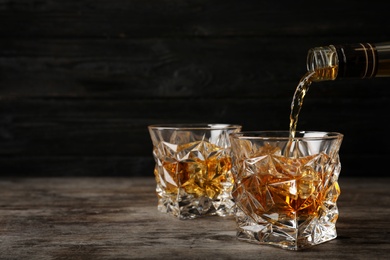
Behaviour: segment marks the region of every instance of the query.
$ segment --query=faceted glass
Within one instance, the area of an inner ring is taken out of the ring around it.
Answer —
[[[337,206],[337,202],[340,192],[338,181],[341,166],[339,158],[339,149],[342,141],[343,135],[339,133],[321,132],[297,132],[295,137],[291,139],[288,131],[275,131],[261,132],[242,132],[231,135],[231,142],[234,183],[233,195],[236,205],[237,236],[239,240],[261,244],[274,245],[285,249],[298,250],[322,243],[337,238],[336,224],[339,214]]]
[[[234,214],[234,202],[232,197],[233,179],[231,171],[230,140],[228,135],[240,131],[241,126],[220,124],[205,124],[193,125],[184,124],[180,125],[152,125],[148,127],[153,144],[153,154],[155,161],[154,173],[156,181],[156,191],[158,199],[158,210],[172,215],[181,219],[191,219],[206,215],[228,216]]]

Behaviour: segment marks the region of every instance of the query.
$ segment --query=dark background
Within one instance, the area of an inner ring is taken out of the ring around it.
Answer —
[[[0,0],[0,175],[6,176],[153,176],[152,146],[147,129],[148,124],[175,122],[210,122],[243,124],[243,130],[288,130],[291,100],[297,83],[306,71],[306,55],[309,48],[331,44],[365,42],[381,42],[390,40],[390,27],[387,1],[314,1],[206,0]],[[369,80],[356,79],[314,83],[307,94],[298,124],[298,130],[318,130],[342,132],[345,136],[340,153],[342,164],[341,176],[388,176],[390,155],[388,124],[390,105],[390,78],[376,78]]]

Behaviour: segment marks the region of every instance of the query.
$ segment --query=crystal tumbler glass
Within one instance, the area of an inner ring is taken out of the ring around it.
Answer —
[[[158,199],[158,210],[172,215],[181,219],[191,219],[206,215],[228,216],[234,214],[234,202],[232,198],[233,179],[231,171],[230,141],[229,134],[241,131],[241,126],[224,124],[169,124],[167,125],[152,125],[148,127],[153,145],[153,154],[155,161],[154,173],[156,181],[156,191]]]
[[[337,202],[340,192],[338,181],[341,166],[339,158],[339,150],[343,138],[343,134],[332,132],[317,132],[313,131],[297,132],[294,138],[290,139],[288,131],[257,131],[231,134],[231,144],[233,165],[232,170],[235,181],[233,195],[236,205],[237,239],[244,241],[277,246],[285,249],[296,250],[302,249],[328,241],[336,238],[336,222],[339,215]]]

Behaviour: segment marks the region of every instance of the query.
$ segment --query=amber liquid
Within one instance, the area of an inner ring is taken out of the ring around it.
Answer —
[[[296,159],[273,155],[272,158],[276,161],[283,162],[273,169],[269,165],[265,165],[263,170],[259,170],[257,174],[253,175],[249,175],[241,180],[241,188],[235,190],[234,196],[242,198],[239,202],[241,208],[247,215],[254,216],[261,216],[274,212],[278,212],[278,218],[274,221],[281,221],[291,219],[296,219],[299,221],[303,221],[310,217],[317,216],[321,210],[320,206],[326,201],[336,201],[340,191],[337,181],[328,188],[325,184],[325,179],[321,179],[323,175],[311,167],[307,166],[300,167],[319,155],[315,155]],[[288,172],[292,172],[292,167],[297,169],[294,175],[289,176],[284,173]],[[236,193],[242,193],[244,189],[251,196],[241,196]]]
[[[325,154],[318,154],[297,158],[289,158],[283,155],[279,148],[266,145],[260,148],[258,152],[244,160],[252,162],[257,161],[256,169],[251,168],[247,170],[244,166],[238,174],[241,178],[240,185],[234,192],[234,197],[239,198],[237,202],[239,206],[246,214],[257,220],[256,216],[267,217],[267,214],[279,213],[275,217],[275,221],[288,221],[292,219],[303,221],[318,215],[321,210],[321,207],[326,201],[330,203],[336,201],[340,192],[339,187],[337,182],[329,183],[327,181],[331,172],[322,172],[326,167],[331,159]],[[259,158],[268,158],[268,163],[260,163]],[[311,166],[310,161],[318,161],[318,164]],[[273,217],[266,220],[272,222]]]
[[[295,91],[291,105],[290,122],[290,138],[294,139],[295,135],[298,121],[299,114],[301,110],[303,104],[304,98],[309,89],[309,87],[313,81],[332,80],[336,78],[337,74],[337,66],[331,67],[308,72],[302,77],[297,86]]]
[[[207,197],[211,199],[215,199],[223,192],[232,188],[233,179],[231,171],[231,157],[223,153],[225,149],[204,141],[180,145],[179,146],[176,153],[180,153],[190,147],[200,147],[202,151],[190,152],[190,156],[185,156],[186,159],[184,159],[177,161],[171,158],[162,158],[161,162],[165,172],[160,172],[156,167],[154,172],[157,182],[160,183],[161,179],[159,178],[170,179],[171,181],[164,181],[166,184],[165,193],[172,194],[178,194],[179,190],[184,191],[196,198],[203,197]]]

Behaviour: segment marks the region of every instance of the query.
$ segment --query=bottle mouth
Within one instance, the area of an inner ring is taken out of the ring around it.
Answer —
[[[329,45],[330,46],[311,48],[313,49],[309,49],[307,57],[307,71],[313,73],[310,80],[314,81],[318,81],[333,80],[337,78],[339,67],[339,62],[337,52],[335,46]]]
[[[336,51],[334,47],[335,46],[329,45],[331,46],[319,47],[309,49],[307,56],[307,63],[306,61],[308,71],[317,71],[315,70],[323,69],[336,66],[338,63],[338,59]]]

